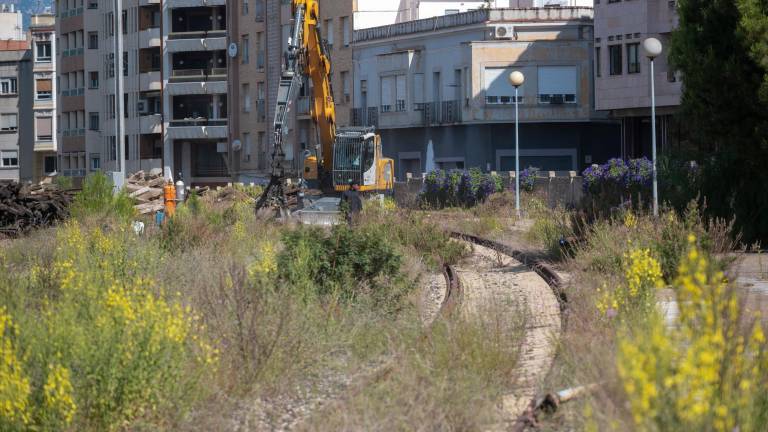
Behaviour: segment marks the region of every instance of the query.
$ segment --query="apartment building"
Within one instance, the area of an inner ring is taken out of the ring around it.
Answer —
[[[190,183],[220,183],[230,180],[227,164],[228,120],[227,85],[227,9],[225,0],[173,0],[162,3],[158,0],[124,0],[118,14],[113,3],[85,0],[58,0],[57,8],[59,19],[56,24],[58,39],[57,59],[59,90],[58,104],[59,168],[62,174],[79,179],[94,171],[120,171],[120,160],[124,158],[126,172],[161,169],[168,178],[182,177]]]
[[[32,174],[34,181],[57,172],[57,137],[55,133],[56,127],[56,62],[53,54],[55,50],[55,16],[51,14],[39,14],[31,16],[29,28],[30,32],[32,56],[33,60],[32,67],[34,90],[30,95],[34,95],[32,106],[34,122],[34,136]]]
[[[649,37],[656,37],[662,42],[664,53],[654,62],[658,123],[657,136],[660,150],[664,152],[678,132],[671,115],[679,108],[681,93],[681,83],[668,61],[670,35],[678,22],[675,1],[661,0],[641,0],[635,1],[603,0],[595,4],[595,99],[597,109],[609,113],[611,117],[621,121],[621,157],[636,157],[651,154],[650,89],[650,61],[642,54],[642,41]]]
[[[32,136],[30,132],[33,127],[32,117],[21,114],[32,111],[32,98],[27,96],[33,94],[32,63],[29,41],[24,40],[0,40],[0,180],[11,180],[16,181],[31,180],[33,155],[31,143]]]
[[[593,8],[556,7],[526,8],[482,9],[354,31],[354,93],[353,124],[377,126],[382,137],[385,154],[396,161],[398,179],[404,178],[406,172],[422,173],[428,165],[446,169],[478,167],[485,170],[506,171],[514,170],[515,149],[514,136],[515,91],[506,78],[514,70],[523,71],[527,81],[519,88],[520,120],[520,155],[523,166],[535,166],[545,170],[564,171],[579,170],[591,163],[606,159],[618,150],[618,126],[596,112],[593,101]],[[426,161],[428,152],[435,160]]]
[[[26,35],[23,28],[23,16],[22,12],[16,9],[16,4],[0,4],[0,40],[26,40]]]

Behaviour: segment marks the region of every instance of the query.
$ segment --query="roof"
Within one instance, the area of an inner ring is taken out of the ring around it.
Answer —
[[[355,30],[353,39],[356,43],[390,38],[398,36],[437,31],[446,29],[490,23],[532,23],[549,22],[592,21],[594,16],[593,8],[587,7],[549,7],[545,8],[519,8],[479,9],[457,14],[446,15],[359,30]]]

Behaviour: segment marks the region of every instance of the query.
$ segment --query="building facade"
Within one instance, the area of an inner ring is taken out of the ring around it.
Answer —
[[[549,8],[485,9],[354,31],[354,95],[353,124],[377,126],[382,137],[385,155],[395,159],[398,179],[403,179],[408,172],[418,175],[431,167],[450,169],[475,167],[504,172],[514,170],[515,149],[514,136],[515,91],[506,78],[514,70],[521,70],[527,78],[518,93],[520,113],[520,154],[523,167],[534,166],[544,170],[563,171],[579,170],[595,161],[606,159],[618,150],[618,126],[596,112],[593,99],[593,12],[592,8],[550,7]]]
[[[625,157],[637,157],[651,154],[650,89],[650,62],[642,53],[642,41],[649,37],[657,37],[662,43],[664,51],[654,62],[658,121],[657,135],[661,152],[675,139],[678,130],[671,115],[679,108],[681,93],[681,81],[668,62],[670,36],[678,21],[675,1],[657,0],[636,1],[605,1],[595,4],[595,96],[597,109],[609,113],[611,117],[620,120],[622,143],[620,156]]]
[[[32,179],[32,166],[34,157],[30,132],[34,124],[31,116],[22,114],[32,112],[32,98],[27,96],[33,94],[32,61],[28,41],[6,40],[0,42],[0,180],[26,181]]]
[[[32,68],[34,87],[33,115],[34,121],[34,136],[32,174],[34,181],[57,172],[58,159],[57,154],[58,150],[56,128],[56,98],[57,94],[56,81],[55,43],[55,16],[51,14],[40,14],[31,16],[29,28],[31,40],[32,60]]]

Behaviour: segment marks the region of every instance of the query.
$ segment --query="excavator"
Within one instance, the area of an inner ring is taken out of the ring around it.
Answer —
[[[316,127],[318,139],[314,152],[306,152],[302,178],[311,187],[320,189],[324,194],[334,195],[347,190],[352,182],[358,182],[361,192],[392,193],[394,186],[394,160],[383,157],[381,139],[373,127],[337,127],[335,107],[330,79],[331,63],[328,50],[317,25],[319,21],[319,0],[292,0],[293,27],[284,57],[284,65],[278,88],[274,122],[274,145],[272,154],[270,182],[256,205],[256,212],[268,205],[283,210],[287,209],[285,156],[284,147],[288,131],[288,115],[299,90],[304,83],[305,77],[311,80],[311,117]]]

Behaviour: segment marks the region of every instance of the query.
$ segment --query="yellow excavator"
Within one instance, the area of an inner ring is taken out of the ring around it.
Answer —
[[[310,152],[304,159],[303,179],[312,187],[321,189],[325,194],[334,194],[347,190],[351,182],[358,182],[361,192],[391,193],[394,188],[394,160],[383,157],[381,140],[374,127],[337,127],[335,107],[330,77],[331,63],[326,45],[317,26],[319,19],[319,0],[292,0],[293,28],[284,57],[284,65],[278,89],[274,123],[274,144],[272,159],[270,183],[256,205],[257,211],[267,205],[286,208],[285,187],[286,177],[284,143],[288,130],[287,124],[288,116],[298,91],[303,84],[305,77],[312,81],[311,98],[311,116],[316,126],[319,141],[314,152]]]

